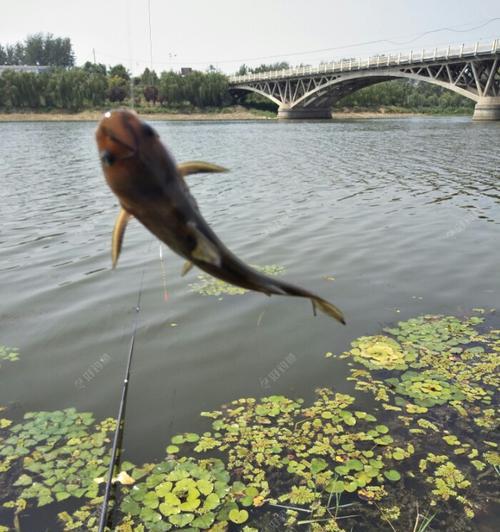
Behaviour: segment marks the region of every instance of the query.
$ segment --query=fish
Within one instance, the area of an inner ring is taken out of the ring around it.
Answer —
[[[192,174],[222,172],[227,170],[218,165],[201,161],[190,161],[177,164],[153,127],[140,119],[135,112],[128,110],[113,110],[105,113],[97,128],[96,139],[100,161],[106,181],[120,203],[120,209],[112,234],[112,267],[116,266],[122,247],[126,226],[132,217],[136,219],[169,248],[186,260],[181,273],[185,276],[194,265],[211,275],[231,284],[268,295],[294,296],[308,299],[312,302],[314,315],[319,310],[343,324],[345,319],[341,310],[328,301],[309,291],[285,281],[267,276],[244,263],[223,244],[204,218],[186,182],[186,177]]]

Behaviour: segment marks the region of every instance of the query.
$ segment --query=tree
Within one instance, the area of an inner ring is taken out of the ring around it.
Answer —
[[[18,42],[12,45],[0,46],[0,64],[17,65],[23,64],[66,67],[74,66],[74,55],[71,42],[69,38],[56,38],[51,34],[36,33],[27,37],[24,42]]]
[[[237,75],[242,76],[247,75],[249,72],[249,68],[246,64],[242,64],[239,69],[237,73]]]
[[[130,81],[130,74],[125,67],[121,64],[116,64],[118,65],[112,66],[109,70],[109,75],[112,77],[118,77],[126,81]]]
[[[144,85],[157,85],[159,80],[159,79],[155,71],[148,68],[145,68],[145,69],[141,76],[140,77],[140,82]]]
[[[159,93],[159,91],[157,87],[153,86],[146,86],[143,91],[144,96],[147,102],[151,102],[154,106],[155,105],[158,99]]]
[[[74,66],[74,55],[71,42],[69,38],[54,37],[52,33],[36,33],[27,37],[24,43],[24,62],[27,64],[66,67]]]
[[[162,105],[175,104],[179,104],[184,100],[183,79],[180,75],[170,71],[171,72],[162,72],[159,83],[159,100]]]
[[[86,72],[91,73],[97,74],[101,75],[106,76],[107,72],[106,66],[104,64],[98,63],[93,63],[89,61],[88,61],[84,64],[83,68]]]
[[[249,69],[250,72],[257,73],[262,73],[271,71],[289,69],[290,67],[289,63],[284,61],[280,61],[282,62],[278,62],[271,64],[262,64],[259,66],[255,68],[251,69]]]
[[[111,75],[108,79],[108,90],[107,95],[108,99],[112,102],[121,102],[128,96],[129,88],[127,81],[121,77],[116,75]]]

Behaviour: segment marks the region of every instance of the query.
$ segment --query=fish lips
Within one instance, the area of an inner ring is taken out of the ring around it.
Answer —
[[[105,127],[101,127],[97,134],[97,137],[99,149],[99,156],[102,164],[106,167],[112,166],[115,162],[134,157],[137,153],[137,148],[129,143],[129,139],[125,140],[114,133],[107,131]]]

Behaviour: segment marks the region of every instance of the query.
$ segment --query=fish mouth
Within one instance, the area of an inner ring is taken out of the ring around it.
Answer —
[[[104,166],[111,166],[113,163],[135,157],[139,152],[139,136],[128,114],[122,114],[106,112],[97,133],[98,143],[101,147],[100,154],[100,159]],[[114,144],[115,149],[111,148]]]
[[[128,142],[119,137],[113,132],[112,132],[107,128],[103,126],[103,133],[108,139],[125,149],[125,152],[118,157],[109,150],[105,149],[100,152],[101,161],[106,165],[110,165],[115,161],[128,159],[133,157],[138,153],[137,143],[133,146]],[[135,142],[135,132],[131,126],[126,122],[126,128],[131,134]]]

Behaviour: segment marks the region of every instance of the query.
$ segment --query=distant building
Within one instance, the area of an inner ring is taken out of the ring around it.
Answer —
[[[181,70],[181,74],[182,76],[186,76],[192,73],[193,71],[194,70],[190,67],[182,67]]]
[[[40,73],[48,70],[52,67],[47,66],[31,65],[0,65],[0,74],[7,70],[12,70],[17,72],[36,73]]]

